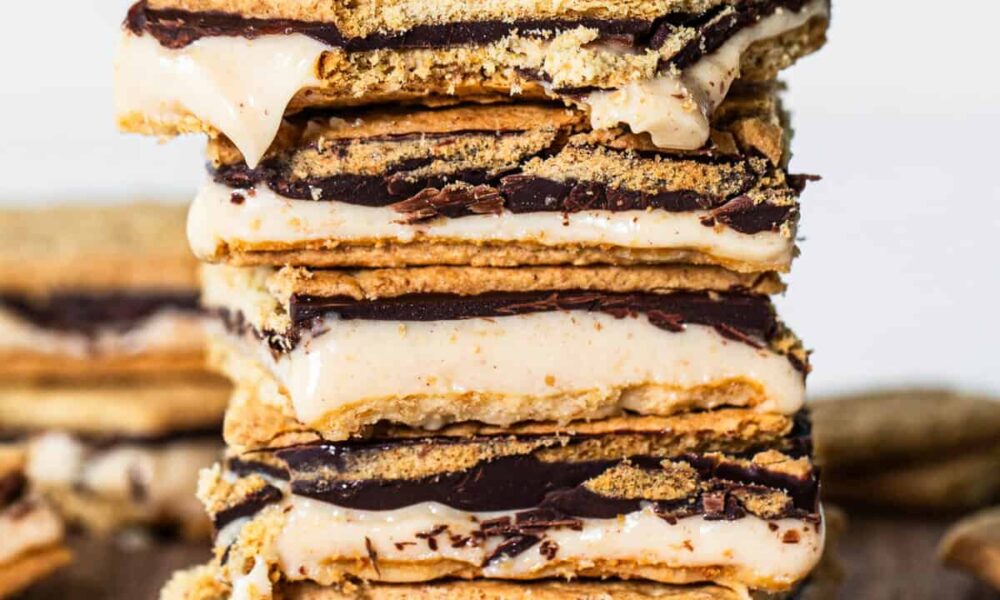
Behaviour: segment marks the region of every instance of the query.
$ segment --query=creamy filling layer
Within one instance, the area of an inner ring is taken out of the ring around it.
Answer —
[[[582,102],[590,108],[592,127],[607,128],[623,123],[628,125],[633,132],[648,132],[654,144],[663,148],[693,150],[702,146],[709,140],[711,116],[727,95],[732,84],[740,75],[741,56],[756,42],[776,37],[805,25],[811,19],[827,15],[829,5],[823,0],[812,0],[798,12],[779,7],[774,13],[739,31],[714,53],[705,56],[683,72],[666,74],[648,80],[634,81],[617,90],[592,92]]]
[[[183,115],[193,115],[226,135],[238,147],[251,167],[256,166],[273,140],[288,102],[301,90],[322,85],[316,73],[319,60],[331,47],[301,33],[249,37],[204,37],[176,50],[164,47],[151,35],[137,35],[127,30],[122,35],[115,66],[117,113],[123,115],[138,112],[153,120],[172,121]],[[827,4],[822,0],[813,0],[800,12],[780,9],[734,35],[725,45],[681,73],[628,84],[620,90],[587,94],[579,101],[591,110],[594,127],[608,127],[624,122],[637,132],[649,132],[657,145],[669,148],[699,148],[709,139],[708,119],[739,74],[740,56],[754,42],[776,36],[805,24],[810,18],[826,14]]]
[[[791,261],[795,241],[785,232],[767,231],[749,235],[724,227],[707,227],[702,222],[708,211],[671,212],[638,210],[617,212],[605,211],[583,211],[565,215],[561,213],[533,213],[466,216],[460,219],[441,219],[418,225],[403,224],[399,213],[388,207],[369,207],[333,201],[318,202],[287,199],[262,186],[251,193],[208,181],[196,196],[189,215],[188,234],[193,250],[202,259],[214,258],[224,246],[322,243],[326,242],[365,243],[388,241],[403,243],[426,241],[521,243],[529,242],[550,246],[576,244],[613,246],[638,249],[670,249],[699,251],[720,259],[766,265],[784,265]],[[242,199],[238,202],[232,202],[234,192]]]
[[[221,444],[215,441],[197,441],[187,440],[148,446],[123,443],[104,448],[95,447],[67,433],[50,432],[33,437],[30,441],[26,473],[33,484],[44,490],[83,490],[111,501],[126,502],[152,515],[169,515],[181,518],[201,519],[202,511],[194,496],[199,471],[211,465],[219,456]]]
[[[690,324],[677,333],[660,329],[643,317],[618,319],[611,315],[578,311],[562,311],[490,318],[420,322],[323,319],[317,326],[321,334],[304,341],[288,353],[272,354],[266,344],[250,338],[236,343],[255,348],[258,360],[268,366],[289,394],[299,420],[307,424],[364,402],[414,398],[440,398],[438,411],[427,412],[416,426],[434,429],[455,418],[463,397],[493,398],[499,404],[517,403],[534,406],[537,412],[521,418],[566,420],[603,417],[626,409],[644,413],[654,406],[681,402],[684,390],[742,379],[757,383],[764,397],[757,410],[793,415],[803,406],[804,377],[786,356],[724,337],[712,327]],[[580,408],[562,400],[578,396],[600,397],[593,414],[577,414]],[[645,386],[662,386],[662,392],[628,393]],[[508,424],[498,406],[495,424]]]
[[[540,572],[555,562],[585,567],[597,561],[634,561],[640,564],[684,568],[721,566],[738,568],[750,581],[740,583],[777,588],[788,587],[807,576],[822,554],[824,538],[822,525],[794,519],[767,521],[752,516],[733,521],[711,521],[699,516],[669,522],[648,508],[613,519],[582,519],[582,526],[546,529],[534,545],[516,553],[500,549],[506,540],[500,536],[477,538],[483,522],[513,516],[509,512],[473,513],[460,511],[435,503],[425,503],[390,511],[364,511],[344,509],[330,504],[293,496],[288,502],[284,525],[275,541],[279,567],[288,579],[310,579],[329,584],[328,563],[333,560],[362,561],[376,556],[378,560],[417,563],[447,559],[481,569],[484,577],[524,578]]]
[[[22,554],[55,544],[63,538],[64,529],[61,521],[50,508],[38,500],[29,498],[14,504],[0,512],[0,565],[15,559]]]
[[[203,318],[189,313],[171,310],[164,310],[123,331],[117,328],[109,327],[92,335],[61,329],[51,329],[39,326],[19,317],[13,312],[0,308],[0,351],[20,351],[57,356],[65,356],[81,359],[97,356],[132,356],[149,353],[164,352],[198,352],[203,345]]]

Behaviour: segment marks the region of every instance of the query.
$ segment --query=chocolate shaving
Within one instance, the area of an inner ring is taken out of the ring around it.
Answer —
[[[751,234],[767,231],[778,231],[783,223],[791,219],[797,212],[797,208],[792,205],[785,206],[768,204],[763,202],[758,203],[748,196],[741,195],[714,209],[700,219],[704,226],[712,227],[718,224],[724,225],[742,233]]]
[[[429,188],[406,200],[393,204],[390,208],[404,215],[402,222],[409,224],[427,221],[440,216],[460,216],[465,213],[481,215],[486,214],[499,214],[503,211],[504,199],[494,188],[483,185],[472,187],[457,185],[447,187],[442,190]]]
[[[544,540],[539,547],[539,553],[548,560],[550,561],[554,559],[558,553],[559,547],[557,543],[551,540]]]
[[[765,347],[762,343],[736,328],[726,324],[717,324],[715,327],[720,334],[730,339],[744,343],[758,349],[762,349]]]
[[[367,554],[370,562],[377,575],[381,578],[381,574],[378,561],[378,555],[374,548],[372,543],[369,537],[365,535],[365,545]]]
[[[436,537],[448,529],[448,525],[439,525],[429,531],[415,534],[418,539],[424,539],[427,543],[428,546],[431,551],[436,551],[438,548],[438,543]]]
[[[526,551],[541,541],[539,537],[531,535],[516,535],[505,540],[485,559],[482,566],[484,567],[502,558],[512,558]]]
[[[790,188],[798,194],[802,193],[810,182],[817,182],[822,180],[822,177],[818,175],[808,174],[789,174],[787,177],[787,181]]]

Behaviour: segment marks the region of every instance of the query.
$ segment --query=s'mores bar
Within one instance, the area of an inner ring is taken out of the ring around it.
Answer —
[[[105,379],[126,376],[204,373],[204,346],[197,288],[196,268],[184,239],[185,212],[181,207],[150,204],[125,207],[59,207],[35,210],[7,210],[0,212],[0,381]]]
[[[15,440],[27,448],[26,473],[37,490],[48,498],[70,522],[96,534],[108,534],[130,526],[150,525],[175,530],[191,538],[208,535],[207,523],[194,495],[199,470],[213,464],[220,455],[219,427],[231,386],[206,374],[203,380],[165,379],[141,385],[128,381],[50,385],[10,384],[0,387],[0,439]]]
[[[583,113],[547,104],[478,105],[433,109],[379,109],[287,119],[264,161],[254,168],[226,138],[209,142],[210,178],[196,197],[189,218],[189,234],[195,253],[203,260],[230,264],[327,267],[395,267],[415,265],[472,265],[485,266],[679,263],[717,265],[744,272],[788,271],[794,255],[799,193],[808,178],[787,173],[788,133],[774,87],[763,85],[734,92],[714,117],[711,143],[695,151],[681,152],[658,149],[647,137],[620,128],[592,131]]]
[[[824,44],[830,0],[466,1],[141,0],[127,12],[116,62],[116,105],[122,130],[164,136],[190,132],[208,133],[208,177],[189,210],[188,238],[203,266],[201,304],[211,317],[209,364],[235,384],[224,422],[225,459],[200,477],[198,494],[215,528],[213,562],[179,576],[164,589],[163,599],[378,598],[788,598],[801,594],[824,552],[825,532],[804,398],[809,353],[777,316],[772,302],[794,257],[800,193],[811,178],[788,171],[790,128],[779,101],[778,72]]]
[[[0,445],[0,534],[0,598],[10,597],[68,563],[72,557],[63,544],[64,530],[62,522],[43,500],[32,493],[25,472],[25,458],[23,450],[15,445],[5,443]]]
[[[822,45],[829,16],[829,0],[670,0],[609,2],[600,0],[483,2],[412,0],[333,2],[219,0],[142,0],[132,7],[125,21],[116,64],[118,118],[123,130],[164,135],[197,130],[227,136],[255,167],[270,145],[284,115],[308,109],[382,103],[418,103],[432,105],[464,101],[557,100],[585,112],[596,130],[624,123],[637,133],[648,132],[653,143],[664,148],[697,149],[709,139],[709,119],[737,78],[755,82],[772,80],[780,70]]]
[[[184,239],[186,210],[181,206],[140,204],[121,206],[60,206],[44,209],[4,211],[0,218],[0,425],[0,439],[13,440],[27,448],[26,474],[32,483],[71,523],[102,534],[133,525],[163,526],[193,535],[207,535],[208,524],[194,496],[198,470],[212,464],[221,455],[220,429],[231,386],[205,368],[204,312],[199,305],[197,267]],[[54,228],[59,222],[73,226]]]
[[[713,581],[744,589],[788,592],[805,579],[822,555],[824,535],[817,498],[817,478],[809,458],[808,426],[804,420],[742,408],[660,417],[625,417],[567,424],[529,424],[508,428],[465,424],[433,432],[389,428],[364,441],[325,442],[254,451],[231,457],[225,466],[204,473],[198,490],[216,526],[216,557],[233,589],[260,581],[310,581],[329,586],[351,579],[394,583],[460,578],[531,580],[549,578],[637,578],[679,585]]]
[[[204,268],[204,301],[208,309],[220,315],[224,330],[213,336],[211,362],[241,387],[226,425],[228,443],[249,448],[278,435],[314,432],[324,439],[342,441],[384,421],[429,429],[468,420],[503,426],[525,421],[571,421],[623,414],[663,415],[727,406],[791,415],[801,409],[808,362],[800,343],[778,320],[767,294],[782,289],[773,275],[744,275],[716,268],[682,267],[473,268],[439,267],[353,271],[229,267],[218,265]]]

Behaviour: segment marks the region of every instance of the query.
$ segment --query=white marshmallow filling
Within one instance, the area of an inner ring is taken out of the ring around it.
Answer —
[[[121,38],[115,68],[117,114],[124,116],[136,113],[151,121],[173,122],[192,115],[227,136],[238,147],[251,167],[256,166],[274,139],[288,103],[300,91],[324,86],[317,73],[320,58],[333,48],[304,34],[262,35],[252,39],[241,37],[204,37],[180,49],[165,48],[152,35],[138,35],[126,30]],[[602,128],[624,123],[637,132],[648,132],[659,147],[682,149],[700,148],[709,138],[709,118],[739,75],[741,55],[755,42],[775,37],[805,25],[810,19],[828,14],[828,4],[823,0],[813,0],[796,12],[780,8],[734,34],[724,45],[680,73],[667,72],[650,79],[634,81],[617,90],[592,92],[577,100],[590,111],[593,127]]]

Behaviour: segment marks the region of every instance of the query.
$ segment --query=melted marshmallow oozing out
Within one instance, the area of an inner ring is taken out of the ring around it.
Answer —
[[[794,12],[780,8],[773,14],[738,32],[714,53],[705,56],[682,73],[663,75],[653,79],[632,82],[617,90],[590,93],[583,101],[591,109],[591,123],[594,128],[608,128],[625,122],[634,132],[648,132],[654,144],[660,147],[693,150],[702,147],[709,139],[711,115],[725,98],[733,82],[739,77],[741,56],[753,43],[775,37],[802,26],[814,17],[825,15],[828,9],[825,0],[813,0],[800,11]]]
[[[751,586],[790,586],[805,577],[818,562],[824,543],[823,528],[798,519],[765,520],[750,515],[734,521],[709,521],[700,516],[687,517],[670,524],[648,507],[615,519],[583,519],[582,531],[565,528],[545,530],[543,537],[558,544],[557,559],[585,564],[595,560],[633,560],[681,568],[721,565],[741,568]],[[310,578],[324,583],[323,565],[331,559],[364,560],[373,550],[381,560],[416,562],[449,559],[478,568],[502,540],[489,537],[482,546],[447,544],[448,535],[469,535],[478,528],[477,522],[513,515],[509,512],[468,513],[432,501],[390,511],[369,511],[348,509],[294,495],[288,502],[290,510],[275,543],[280,566],[290,579]],[[485,577],[516,578],[530,576],[545,568],[549,561],[536,545],[521,554],[492,562],[482,570]],[[444,525],[449,527],[438,544],[427,544],[426,533]],[[786,543],[788,531],[797,531],[797,543]]]
[[[669,249],[697,251],[719,259],[777,268],[788,264],[792,259],[794,240],[784,232],[766,231],[750,235],[725,227],[709,227],[701,224],[705,211],[672,212],[659,210],[611,211],[583,211],[566,215],[557,211],[522,214],[478,215],[439,219],[415,226],[400,222],[400,215],[391,208],[361,206],[335,201],[289,200],[262,186],[253,194],[245,193],[239,205],[230,200],[236,190],[211,181],[203,186],[192,205],[188,220],[188,235],[194,252],[202,259],[214,259],[222,246],[297,244],[328,241],[365,243],[374,240],[388,240],[404,243],[420,241],[535,243],[553,246],[562,244],[603,245],[639,249]]]
[[[234,342],[269,368],[289,394],[299,421],[311,423],[360,403],[410,397],[440,400],[426,406],[419,420],[408,425],[432,428],[462,417],[503,425],[519,420],[561,420],[599,418],[625,410],[646,414],[672,412],[689,400],[677,391],[742,379],[759,385],[764,398],[756,410],[794,415],[804,401],[804,378],[784,355],[725,338],[710,326],[688,324],[683,332],[670,332],[652,325],[645,316],[618,318],[607,314],[576,311],[558,311],[482,319],[412,322],[325,319],[319,326],[324,332],[276,359],[264,345],[249,337]],[[503,398],[503,402],[488,402],[472,417],[461,398],[473,391],[482,397]],[[594,402],[567,402],[566,396],[590,398]],[[709,399],[697,408],[713,409],[716,399]],[[642,393],[631,392],[643,386],[652,388]]]
[[[287,104],[300,90],[321,85],[316,73],[319,59],[330,47],[303,34],[265,35],[251,39],[235,36],[201,38],[181,49],[164,48],[154,37],[124,32],[120,42],[115,67],[116,108],[119,115],[140,113],[154,120],[172,121],[190,114],[225,134],[240,149],[250,167],[256,166],[274,139]],[[668,75],[628,85],[617,91],[591,93],[581,101],[591,109],[594,127],[607,127],[626,122],[635,132],[649,132],[655,144],[668,148],[694,149],[708,141],[710,115],[724,97],[739,72],[740,55],[753,43],[792,30],[827,11],[826,0],[812,0],[800,13],[781,9],[738,33],[718,51],[704,58],[680,75]]]
[[[200,39],[180,50],[164,49],[153,36],[136,36],[126,31],[121,39],[115,63],[115,101],[118,114],[138,112],[157,118],[173,114],[192,114],[211,125],[231,139],[252,167],[262,158],[278,131],[286,106],[299,90],[320,84],[316,74],[317,61],[326,48],[324,44],[302,34],[261,36],[254,39],[239,37],[209,37]]]

